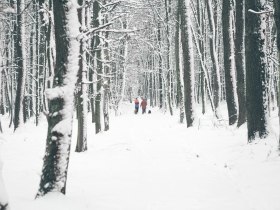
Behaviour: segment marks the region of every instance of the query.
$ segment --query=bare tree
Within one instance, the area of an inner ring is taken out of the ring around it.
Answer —
[[[87,86],[87,62],[86,55],[87,37],[85,36],[81,38],[80,43],[79,69],[78,90],[76,101],[77,101],[78,134],[77,137],[76,152],[83,152],[87,150],[87,122],[88,106],[87,101],[88,97]],[[85,33],[86,27],[86,8],[81,8],[78,12],[79,21],[81,25],[81,31]],[[78,1],[79,5],[84,5],[84,0],[80,0]]]
[[[194,89],[194,67],[193,42],[191,28],[190,6],[190,1],[188,0],[187,1],[181,0],[181,5],[180,3],[181,11],[181,17],[182,29],[181,38],[183,50],[184,70],[184,81],[185,111],[186,115],[187,127],[189,127],[193,126],[194,116],[194,94],[195,96]]]
[[[264,138],[268,135],[267,120],[267,99],[266,76],[266,24],[265,22],[267,13],[262,13],[264,9],[263,1],[259,0],[253,0],[251,1],[246,1],[245,7],[246,15],[246,35],[245,39],[246,47],[246,92],[247,116],[248,138],[249,142],[253,141],[256,137]]]
[[[17,3],[17,49],[16,47],[17,55],[18,75],[17,84],[17,88],[15,104],[14,128],[16,130],[21,124],[23,124],[23,104],[25,88],[26,76],[26,61],[25,30],[25,14],[24,10],[25,6],[24,0],[18,0]]]
[[[233,0],[223,0],[223,8],[222,12],[223,26],[224,49],[224,64],[226,92],[226,98],[228,109],[229,125],[232,125],[236,123],[238,118],[237,119],[238,111],[238,103],[235,71],[236,71],[235,61],[234,56],[235,48],[234,50],[233,28]]]
[[[236,30],[235,43],[235,59],[236,63],[237,81],[237,86],[238,102],[239,106],[238,121],[237,126],[239,127],[246,122],[246,111],[245,90],[245,39],[245,0],[236,0],[236,22],[235,26]]]
[[[59,192],[65,194],[66,190],[66,184],[71,142],[74,104],[74,91],[77,80],[78,66],[78,56],[80,44],[78,40],[79,30],[79,24],[77,12],[77,4],[75,0],[65,0],[63,1],[54,1],[54,17],[55,31],[56,49],[57,53],[56,55],[55,78],[54,88],[47,90],[46,94],[49,101],[49,113],[47,113],[48,125],[48,131],[46,144],[46,148],[39,190],[37,194],[37,198],[51,192]]]
[[[274,9],[275,9],[274,13],[275,21],[277,29],[277,40],[278,56],[278,62],[280,62],[280,2],[276,0],[274,0]],[[279,110],[278,114],[279,118],[279,123],[280,121],[280,94],[277,95],[279,95],[278,102],[278,106]],[[278,84],[279,88],[278,86],[279,90],[279,94],[280,92],[280,82],[279,80],[279,86]],[[280,143],[280,134],[279,136],[279,141]],[[279,148],[280,148],[280,144],[279,143]],[[280,73],[279,74],[280,76]]]

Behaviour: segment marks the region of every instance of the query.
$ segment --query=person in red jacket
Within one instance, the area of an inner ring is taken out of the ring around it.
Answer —
[[[147,101],[147,100],[143,98],[140,106],[141,106],[142,110],[142,114],[146,113]]]

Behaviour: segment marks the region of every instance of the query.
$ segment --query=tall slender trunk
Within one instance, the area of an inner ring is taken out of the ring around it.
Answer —
[[[180,7],[179,9],[180,4],[178,3],[177,7],[176,16],[176,20],[175,39],[175,60],[176,70],[177,88],[177,98],[180,111],[180,115],[179,117],[180,123],[183,123],[184,121],[185,116],[184,109],[184,104],[183,85],[181,79],[180,56]]]
[[[190,0],[181,0],[181,17],[182,27],[181,31],[182,31],[181,35],[183,51],[184,69],[184,82],[185,110],[187,123],[187,127],[189,127],[193,126],[194,118],[194,109],[195,111],[194,104],[194,99],[195,95],[194,90],[194,58],[192,33],[191,29],[190,8]]]
[[[97,78],[96,94],[95,103],[95,125],[96,133],[99,133],[101,130],[101,111],[102,89],[102,85],[103,81],[102,81],[103,65],[101,59],[102,61],[102,52],[100,42],[101,44],[99,35],[100,33],[101,32],[96,32],[95,37],[95,46],[98,48],[94,49],[95,51],[96,60]],[[97,27],[100,25],[99,19],[98,18],[100,14],[100,6],[98,2],[96,0],[93,4],[94,22],[94,26]]]
[[[278,57],[278,62],[280,62],[280,2],[278,0],[274,0],[274,9],[275,9],[274,13],[275,21],[277,29],[277,41]],[[279,127],[280,125],[280,81],[279,79],[278,89],[279,87],[278,94],[278,111],[279,123]],[[279,151],[280,149],[280,131],[279,133]],[[280,70],[278,70],[279,73],[278,73],[280,77]]]
[[[239,106],[238,121],[237,126],[239,127],[246,122],[246,110],[245,89],[245,38],[245,0],[236,0],[236,28],[235,49],[236,70],[237,74],[237,90]]]
[[[26,56],[25,35],[25,14],[24,10],[25,6],[24,0],[18,0],[17,3],[17,36],[18,34],[17,43],[17,61],[18,69],[17,88],[15,104],[14,128],[15,131],[22,123],[23,125],[23,104],[26,79]]]
[[[235,74],[236,69],[234,55],[235,55],[234,51],[233,26],[233,20],[232,22],[233,14],[233,0],[223,0],[223,8],[222,12],[223,26],[224,49],[224,62],[225,74],[226,96],[226,100],[228,109],[229,125],[232,125],[236,123],[238,118],[238,100],[237,95],[236,78]]]
[[[205,32],[204,36],[203,35],[203,34],[205,30],[205,24],[203,20],[204,17],[205,19],[205,12],[203,8],[203,5],[200,0],[197,0],[197,7],[198,25],[198,26],[200,34],[201,37],[208,36],[207,35]],[[205,86],[205,75],[201,62],[199,64],[201,65],[199,66],[200,72],[200,89],[201,93],[202,109],[202,114],[205,114],[206,110],[205,105],[206,107]],[[202,40],[200,39],[198,44],[199,46],[200,52],[204,52],[204,47],[205,48],[204,44],[204,40]],[[201,59],[204,63],[204,56],[200,55],[201,57]],[[220,94],[220,90],[217,92]],[[216,107],[215,110],[217,110]],[[220,84],[219,87],[220,89]],[[220,100],[219,98],[218,101]],[[206,53],[202,53],[204,54]],[[219,96],[220,99],[220,95]]]
[[[159,21],[158,23],[157,33],[158,39],[158,45],[159,61],[159,71],[158,75],[159,83],[159,107],[162,108],[163,108],[163,70],[162,63],[161,46],[162,39],[161,36],[161,25]]]
[[[77,115],[78,121],[78,132],[77,137],[76,152],[83,152],[87,150],[87,107],[87,100],[88,96],[87,91],[87,86],[86,82],[87,80],[86,47],[86,40],[87,39],[83,38],[80,41],[80,47],[79,66],[79,70],[78,87],[79,85],[77,96],[77,109],[78,117]],[[78,11],[78,15],[79,21],[83,29],[84,27],[85,29],[85,8],[83,8]],[[84,4],[84,0],[80,0],[78,1],[79,5],[83,5]]]
[[[34,10],[37,11],[35,15],[36,15],[35,20],[36,18],[36,42],[35,40],[36,46],[36,50],[35,55],[38,55],[36,56],[36,60],[35,83],[35,89],[36,93],[35,100],[35,120],[36,126],[38,126],[39,120],[40,108],[41,104],[40,95],[40,80],[41,82],[40,75],[40,69],[41,71],[40,62],[40,58],[39,60],[40,54],[40,35],[41,29],[39,23],[39,9],[37,4],[34,5]]]
[[[166,29],[167,51],[166,56],[167,56],[166,60],[167,64],[167,80],[166,84],[167,90],[167,97],[169,110],[171,115],[173,115],[173,111],[171,98],[172,86],[172,80],[171,73],[172,71],[170,67],[170,40],[169,23],[169,10],[171,7],[171,5],[165,0],[165,11]]]
[[[221,97],[221,87],[220,74],[220,70],[218,60],[218,52],[216,42],[216,25],[217,25],[215,21],[213,9],[213,5],[212,0],[207,0],[207,10],[209,22],[210,30],[209,42],[210,48],[210,53],[212,61],[213,69],[213,98],[215,110],[215,114],[218,119],[220,116],[219,109]]]
[[[110,127],[109,124],[109,110],[110,84],[110,80],[108,77],[110,72],[110,68],[107,63],[107,65],[104,66],[104,73],[106,77],[104,80],[105,80],[103,84],[104,92],[103,110],[104,118],[104,131],[108,131]],[[109,32],[105,32],[105,38],[106,40],[104,46],[104,58],[106,62],[109,62],[110,57],[109,54],[109,44],[107,40],[109,39]],[[105,19],[105,25],[108,21],[108,18],[106,14]],[[106,1],[103,2],[106,3]]]

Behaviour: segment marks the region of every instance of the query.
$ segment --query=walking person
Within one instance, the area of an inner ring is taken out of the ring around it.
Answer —
[[[134,101],[135,107],[134,113],[137,114],[139,109],[139,102],[137,98],[136,97]]]
[[[142,114],[146,113],[147,101],[145,98],[143,98],[141,103],[142,113]]]

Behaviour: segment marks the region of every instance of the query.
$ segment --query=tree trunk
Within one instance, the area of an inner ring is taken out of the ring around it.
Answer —
[[[79,85],[77,96],[77,109],[78,117],[77,115],[78,121],[78,132],[77,137],[76,152],[83,152],[87,150],[87,97],[88,99],[87,86],[86,82],[87,80],[86,48],[86,41],[83,37],[80,41],[80,46],[79,67],[79,72],[78,87]],[[78,12],[79,21],[83,29],[84,27],[85,29],[85,8],[81,8]],[[79,5],[83,5],[84,4],[84,0],[80,0],[78,1]]]
[[[280,62],[280,2],[278,0],[274,0],[274,16],[277,29],[277,41],[278,57],[278,62]],[[279,79],[278,90],[278,111],[279,123],[279,127],[280,125],[280,81]],[[280,149],[280,131],[279,133],[279,151]],[[279,73],[278,73],[280,76],[280,71],[278,70]]]
[[[67,175],[70,152],[74,106],[74,91],[77,80],[79,51],[80,44],[77,38],[79,34],[79,24],[77,12],[76,1],[74,0],[65,0],[63,1],[54,1],[54,18],[55,30],[56,50],[55,83],[53,88],[46,91],[46,96],[49,101],[49,112],[47,116],[48,122],[48,131],[46,144],[46,148],[39,190],[37,194],[37,198],[51,192],[59,192],[65,194],[66,188]]]
[[[25,7],[24,0],[18,0],[17,3],[17,36],[18,34],[17,41],[17,61],[18,69],[17,88],[15,104],[14,128],[15,131],[22,123],[23,125],[23,104],[25,87],[26,67],[26,56],[25,35],[25,15],[24,9]]]
[[[180,6],[179,2],[178,2],[176,14],[176,20],[175,39],[175,60],[176,70],[177,88],[177,98],[180,111],[179,121],[182,123],[184,122],[185,115],[184,110],[184,104],[183,85],[181,79],[180,57],[180,10],[179,6]]]
[[[159,61],[159,71],[158,75],[159,83],[159,107],[162,108],[163,108],[163,74],[162,63],[161,46],[161,41],[162,43],[161,36],[161,29],[160,31],[161,25],[159,21],[158,24],[157,32],[158,40],[158,45]]]
[[[102,52],[100,42],[99,32],[96,32],[95,37],[95,43],[96,49],[94,49],[95,51],[96,60],[97,76],[97,86],[96,90],[95,107],[95,122],[96,134],[100,132],[101,132],[101,108],[102,92],[101,94],[102,88],[102,76],[101,76],[103,72],[102,56]],[[98,2],[96,0],[93,4],[93,10],[94,16],[93,14],[94,27],[99,27],[100,23],[99,20],[100,10],[100,6]]]
[[[207,0],[207,11],[209,19],[210,33],[210,37],[209,35],[210,43],[209,41],[210,47],[210,53],[213,65],[213,99],[215,110],[215,117],[220,118],[219,108],[220,104],[221,96],[221,87],[220,74],[220,70],[218,60],[218,52],[216,42],[216,25],[213,12],[213,5],[212,0]]]
[[[106,77],[103,85],[104,93],[103,109],[104,119],[104,131],[108,131],[110,127],[109,124],[109,110],[110,84],[110,79],[106,76],[109,76],[110,72],[110,69],[108,65],[105,65],[104,68],[104,73]],[[109,62],[110,57],[109,54],[109,44],[107,40],[109,39],[109,32],[105,32],[105,37],[106,41],[104,45],[105,49],[104,50],[104,57],[106,62]],[[105,25],[108,21],[108,18],[106,15],[105,20]],[[102,2],[105,4],[106,2],[107,1]]]
[[[189,127],[193,126],[194,118],[194,95],[195,97],[194,88],[194,61],[193,42],[191,29],[190,8],[190,0],[185,0],[187,1],[182,0],[181,5],[182,5],[181,14],[182,29],[180,30],[182,31],[181,35],[183,51],[184,75],[184,81],[185,111],[186,115],[187,127]]]
[[[167,90],[167,95],[168,105],[171,116],[173,115],[173,111],[171,97],[172,93],[172,80],[171,73],[172,71],[170,67],[170,40],[169,23],[169,10],[171,5],[165,0],[165,15],[166,27],[166,31],[167,49],[167,53],[166,51],[167,56],[166,60],[167,64],[167,80],[166,84]]]
[[[222,13],[223,27],[224,49],[224,62],[225,74],[226,96],[226,100],[228,109],[229,125],[233,125],[237,122],[238,106],[238,102],[236,86],[236,80],[235,71],[236,69],[234,55],[234,50],[233,27],[233,0],[223,0],[223,8]]]
[[[236,28],[235,49],[236,70],[237,74],[237,86],[238,102],[239,106],[238,121],[237,126],[239,127],[246,122],[246,110],[245,89],[245,38],[245,0],[236,0]]]
[[[246,96],[247,116],[248,138],[248,142],[252,141],[257,137],[264,138],[268,135],[267,120],[267,104],[266,81],[266,77],[265,79],[266,71],[266,49],[265,45],[266,27],[265,19],[266,14],[256,14],[253,12],[248,11],[249,9],[253,10],[257,12],[264,10],[263,1],[259,0],[252,0],[250,1],[246,1],[245,7],[246,15],[246,34],[245,38],[246,48]]]

